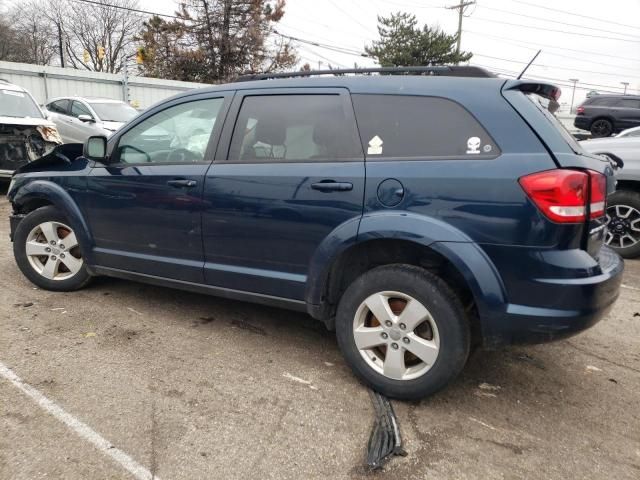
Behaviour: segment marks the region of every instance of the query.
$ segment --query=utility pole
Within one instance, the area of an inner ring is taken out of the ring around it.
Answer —
[[[462,25],[463,18],[466,7],[470,6],[476,3],[476,1],[470,1],[460,0],[460,3],[457,5],[446,7],[447,9],[454,10],[458,10],[458,14],[459,16],[458,21],[457,42],[456,53],[460,54],[461,47]]]
[[[626,95],[627,93],[627,88],[629,84],[629,82],[620,82],[624,87],[624,91],[623,95]]]
[[[59,51],[61,67],[64,68],[65,66],[64,52],[63,41],[63,35],[61,25],[59,22],[57,25],[58,33],[59,47]]]
[[[575,96],[576,85],[579,80],[574,78],[573,79],[569,79],[569,81],[573,82],[573,86],[572,97],[571,101],[570,112],[568,113],[573,113],[574,100]]]

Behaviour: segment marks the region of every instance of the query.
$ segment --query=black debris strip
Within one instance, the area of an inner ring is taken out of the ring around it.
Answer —
[[[374,425],[368,443],[366,463],[368,467],[373,470],[380,469],[388,461],[390,456],[406,456],[407,454],[403,448],[398,423],[392,406],[389,400],[384,396],[374,391],[370,391],[370,395],[376,416]]]

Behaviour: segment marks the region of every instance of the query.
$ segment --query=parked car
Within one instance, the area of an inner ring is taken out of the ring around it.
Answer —
[[[62,142],[54,124],[45,118],[44,114],[28,91],[17,85],[12,84],[6,80],[0,79],[0,179],[9,179],[14,171],[25,164],[47,154]]]
[[[138,111],[126,103],[121,101],[103,98],[83,97],[66,97],[51,99],[46,105],[50,117],[57,127],[64,142],[69,143],[83,143],[92,135],[102,135],[109,136],[127,122],[138,115]]]
[[[616,192],[610,196],[607,211],[609,225],[606,243],[625,258],[632,258],[640,256],[640,136],[635,136],[635,132],[640,134],[640,127],[621,138],[617,137],[591,140],[580,142],[584,149],[595,154],[613,154],[623,160],[625,166],[615,174],[618,181]]]
[[[640,96],[630,95],[598,95],[586,99],[577,109],[574,124],[577,128],[590,131],[593,137],[607,137],[617,132],[633,127],[640,126]]]
[[[613,166],[604,158],[586,153],[541,104],[539,96],[556,99],[560,90],[545,83],[499,79],[481,69],[470,67],[428,67],[434,75],[339,76],[308,78],[309,72],[288,74],[294,78],[245,81],[182,93],[146,111],[108,138],[92,136],[85,145],[64,145],[46,157],[19,170],[8,193],[13,209],[11,228],[16,263],[27,278],[43,289],[69,292],[83,287],[99,274],[305,311],[335,332],[346,361],[360,379],[386,396],[408,399],[432,394],[456,377],[466,363],[472,344],[492,348],[505,344],[543,342],[568,337],[599,322],[616,300],[623,270],[623,260],[606,245],[606,196],[615,189]],[[206,146],[182,135],[176,120],[196,112],[207,139]]]
[[[624,130],[615,136],[617,137],[615,138],[634,137],[640,137],[640,127],[634,127]]]

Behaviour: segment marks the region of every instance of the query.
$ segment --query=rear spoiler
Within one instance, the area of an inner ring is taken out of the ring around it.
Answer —
[[[536,94],[551,101],[558,101],[562,93],[560,88],[552,84],[528,80],[508,80],[503,87],[504,90],[519,90],[525,93],[529,93]]]

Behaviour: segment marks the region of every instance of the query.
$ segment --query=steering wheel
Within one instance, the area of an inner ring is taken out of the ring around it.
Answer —
[[[177,148],[179,149],[172,150],[167,157],[167,162],[184,162],[197,161],[198,159],[195,153],[185,148]]]

